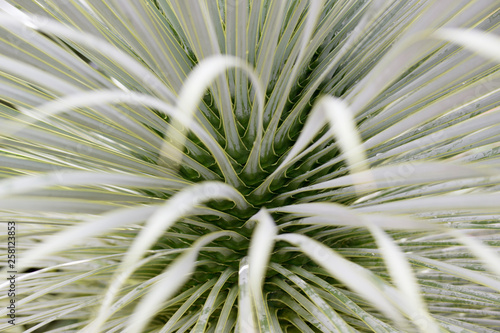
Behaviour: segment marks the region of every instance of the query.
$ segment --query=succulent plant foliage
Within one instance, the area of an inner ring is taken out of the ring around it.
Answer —
[[[15,332],[380,332],[500,332],[500,70],[500,7],[496,0],[282,0],[0,0],[0,220],[17,222],[17,318],[14,326],[7,322],[7,307],[0,308],[0,329]],[[7,304],[9,283],[2,281],[0,299]],[[6,273],[6,242],[2,242],[2,273]]]

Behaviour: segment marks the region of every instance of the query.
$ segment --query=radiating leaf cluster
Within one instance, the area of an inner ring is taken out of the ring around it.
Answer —
[[[16,326],[9,325],[6,306],[0,309],[0,330],[11,329],[21,332],[418,332],[500,332],[500,191],[500,8],[496,0],[389,0],[91,0],[0,0],[0,220],[17,222],[16,244],[18,263]],[[0,284],[2,304],[8,302],[8,282]],[[7,249],[2,244],[2,273],[6,273]]]

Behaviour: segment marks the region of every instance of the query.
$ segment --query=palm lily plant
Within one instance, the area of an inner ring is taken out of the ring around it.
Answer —
[[[500,10],[496,0],[386,0],[1,0],[0,5],[0,219],[17,223],[16,325],[8,322],[8,309],[2,305],[0,329],[21,332],[491,332],[500,331],[500,175],[499,171],[500,133]],[[9,283],[4,282],[0,299],[7,304]],[[3,244],[2,264],[6,273],[7,251]]]

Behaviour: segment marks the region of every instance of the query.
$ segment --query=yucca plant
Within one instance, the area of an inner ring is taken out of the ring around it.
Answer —
[[[500,29],[499,1],[407,0],[2,0],[0,18],[0,208],[2,221],[16,222],[15,324],[8,315],[10,281],[1,284],[1,331],[24,332],[491,332],[500,331],[500,192],[499,154],[500,150],[500,39],[494,34]],[[2,232],[2,268],[7,273],[7,232]]]

